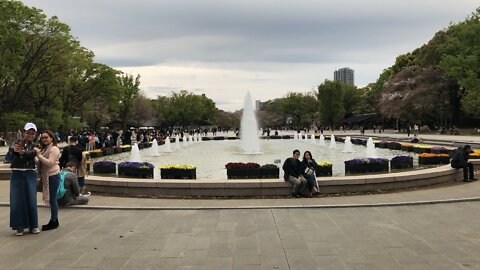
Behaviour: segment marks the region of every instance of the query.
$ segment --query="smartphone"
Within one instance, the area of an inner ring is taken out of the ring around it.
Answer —
[[[16,144],[16,145],[19,150],[23,150],[24,149],[24,145],[22,140],[17,140],[15,144]]]

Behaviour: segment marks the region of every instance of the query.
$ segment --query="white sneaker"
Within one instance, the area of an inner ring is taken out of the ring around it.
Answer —
[[[36,228],[34,228],[30,230],[30,233],[35,234],[41,233],[40,232],[40,231],[38,227]]]
[[[16,230],[16,236],[22,236],[24,234],[24,230],[23,229],[21,230]]]

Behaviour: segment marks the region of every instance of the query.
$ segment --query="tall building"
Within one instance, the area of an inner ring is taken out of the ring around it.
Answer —
[[[334,79],[335,81],[339,81],[343,83],[348,84],[354,85],[354,70],[347,67],[346,68],[342,68],[335,71],[334,72]]]

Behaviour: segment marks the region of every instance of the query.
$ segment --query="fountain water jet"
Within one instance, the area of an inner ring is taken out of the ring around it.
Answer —
[[[328,148],[332,149],[336,149],[336,144],[334,135],[332,134],[330,138],[331,138],[330,141],[330,147]]]
[[[255,114],[251,97],[248,91],[244,101],[243,113],[241,123],[241,143],[242,149],[244,154],[260,154],[260,144],[258,134],[258,129],[257,120]]]
[[[140,153],[138,145],[136,144],[137,143],[133,144],[130,155],[130,162],[142,162],[140,155]]]
[[[152,142],[152,145],[149,151],[149,155],[153,157],[160,156],[159,151],[159,147],[156,139],[155,138]]]
[[[352,144],[350,136],[346,136],[344,144],[344,148],[343,152],[348,153],[355,152],[352,147]]]
[[[311,137],[311,142],[312,144],[316,144],[315,138],[315,134],[312,134]]]
[[[372,138],[370,136],[367,141],[366,149],[366,153],[367,157],[377,157],[376,151],[375,149],[375,145]]]
[[[319,145],[321,146],[325,146],[326,145],[325,142],[324,135],[322,134],[321,133],[320,138]]]
[[[164,148],[165,148],[164,152],[172,152],[171,145],[170,137],[167,137],[165,140],[165,144]]]

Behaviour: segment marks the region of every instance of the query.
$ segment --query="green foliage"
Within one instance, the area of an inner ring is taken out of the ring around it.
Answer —
[[[0,117],[0,123],[2,123],[2,131],[15,131],[22,128],[26,122],[35,122],[35,119],[33,115],[27,112],[21,111],[15,111],[13,112],[7,112],[3,113]]]
[[[265,106],[265,111],[279,115],[284,119],[284,123],[292,127],[296,128],[300,128],[309,127],[313,123],[316,110],[318,104],[316,98],[313,94],[309,93],[300,93],[290,92],[283,98],[276,99]],[[263,126],[266,127],[271,126],[268,124],[263,122]],[[273,116],[269,116],[268,118],[273,118]]]
[[[344,92],[342,89],[342,83],[335,81],[325,80],[322,84],[318,86],[318,91],[319,109],[321,124],[331,126],[329,127],[334,127],[340,123],[340,121],[344,119],[345,113]]]
[[[193,125],[199,125],[212,124],[214,115],[217,110],[214,102],[203,94],[201,95],[196,95],[185,90],[178,92],[173,92],[170,97],[158,97],[155,108],[159,119],[163,120],[166,124],[171,126],[176,125],[184,126]]]

